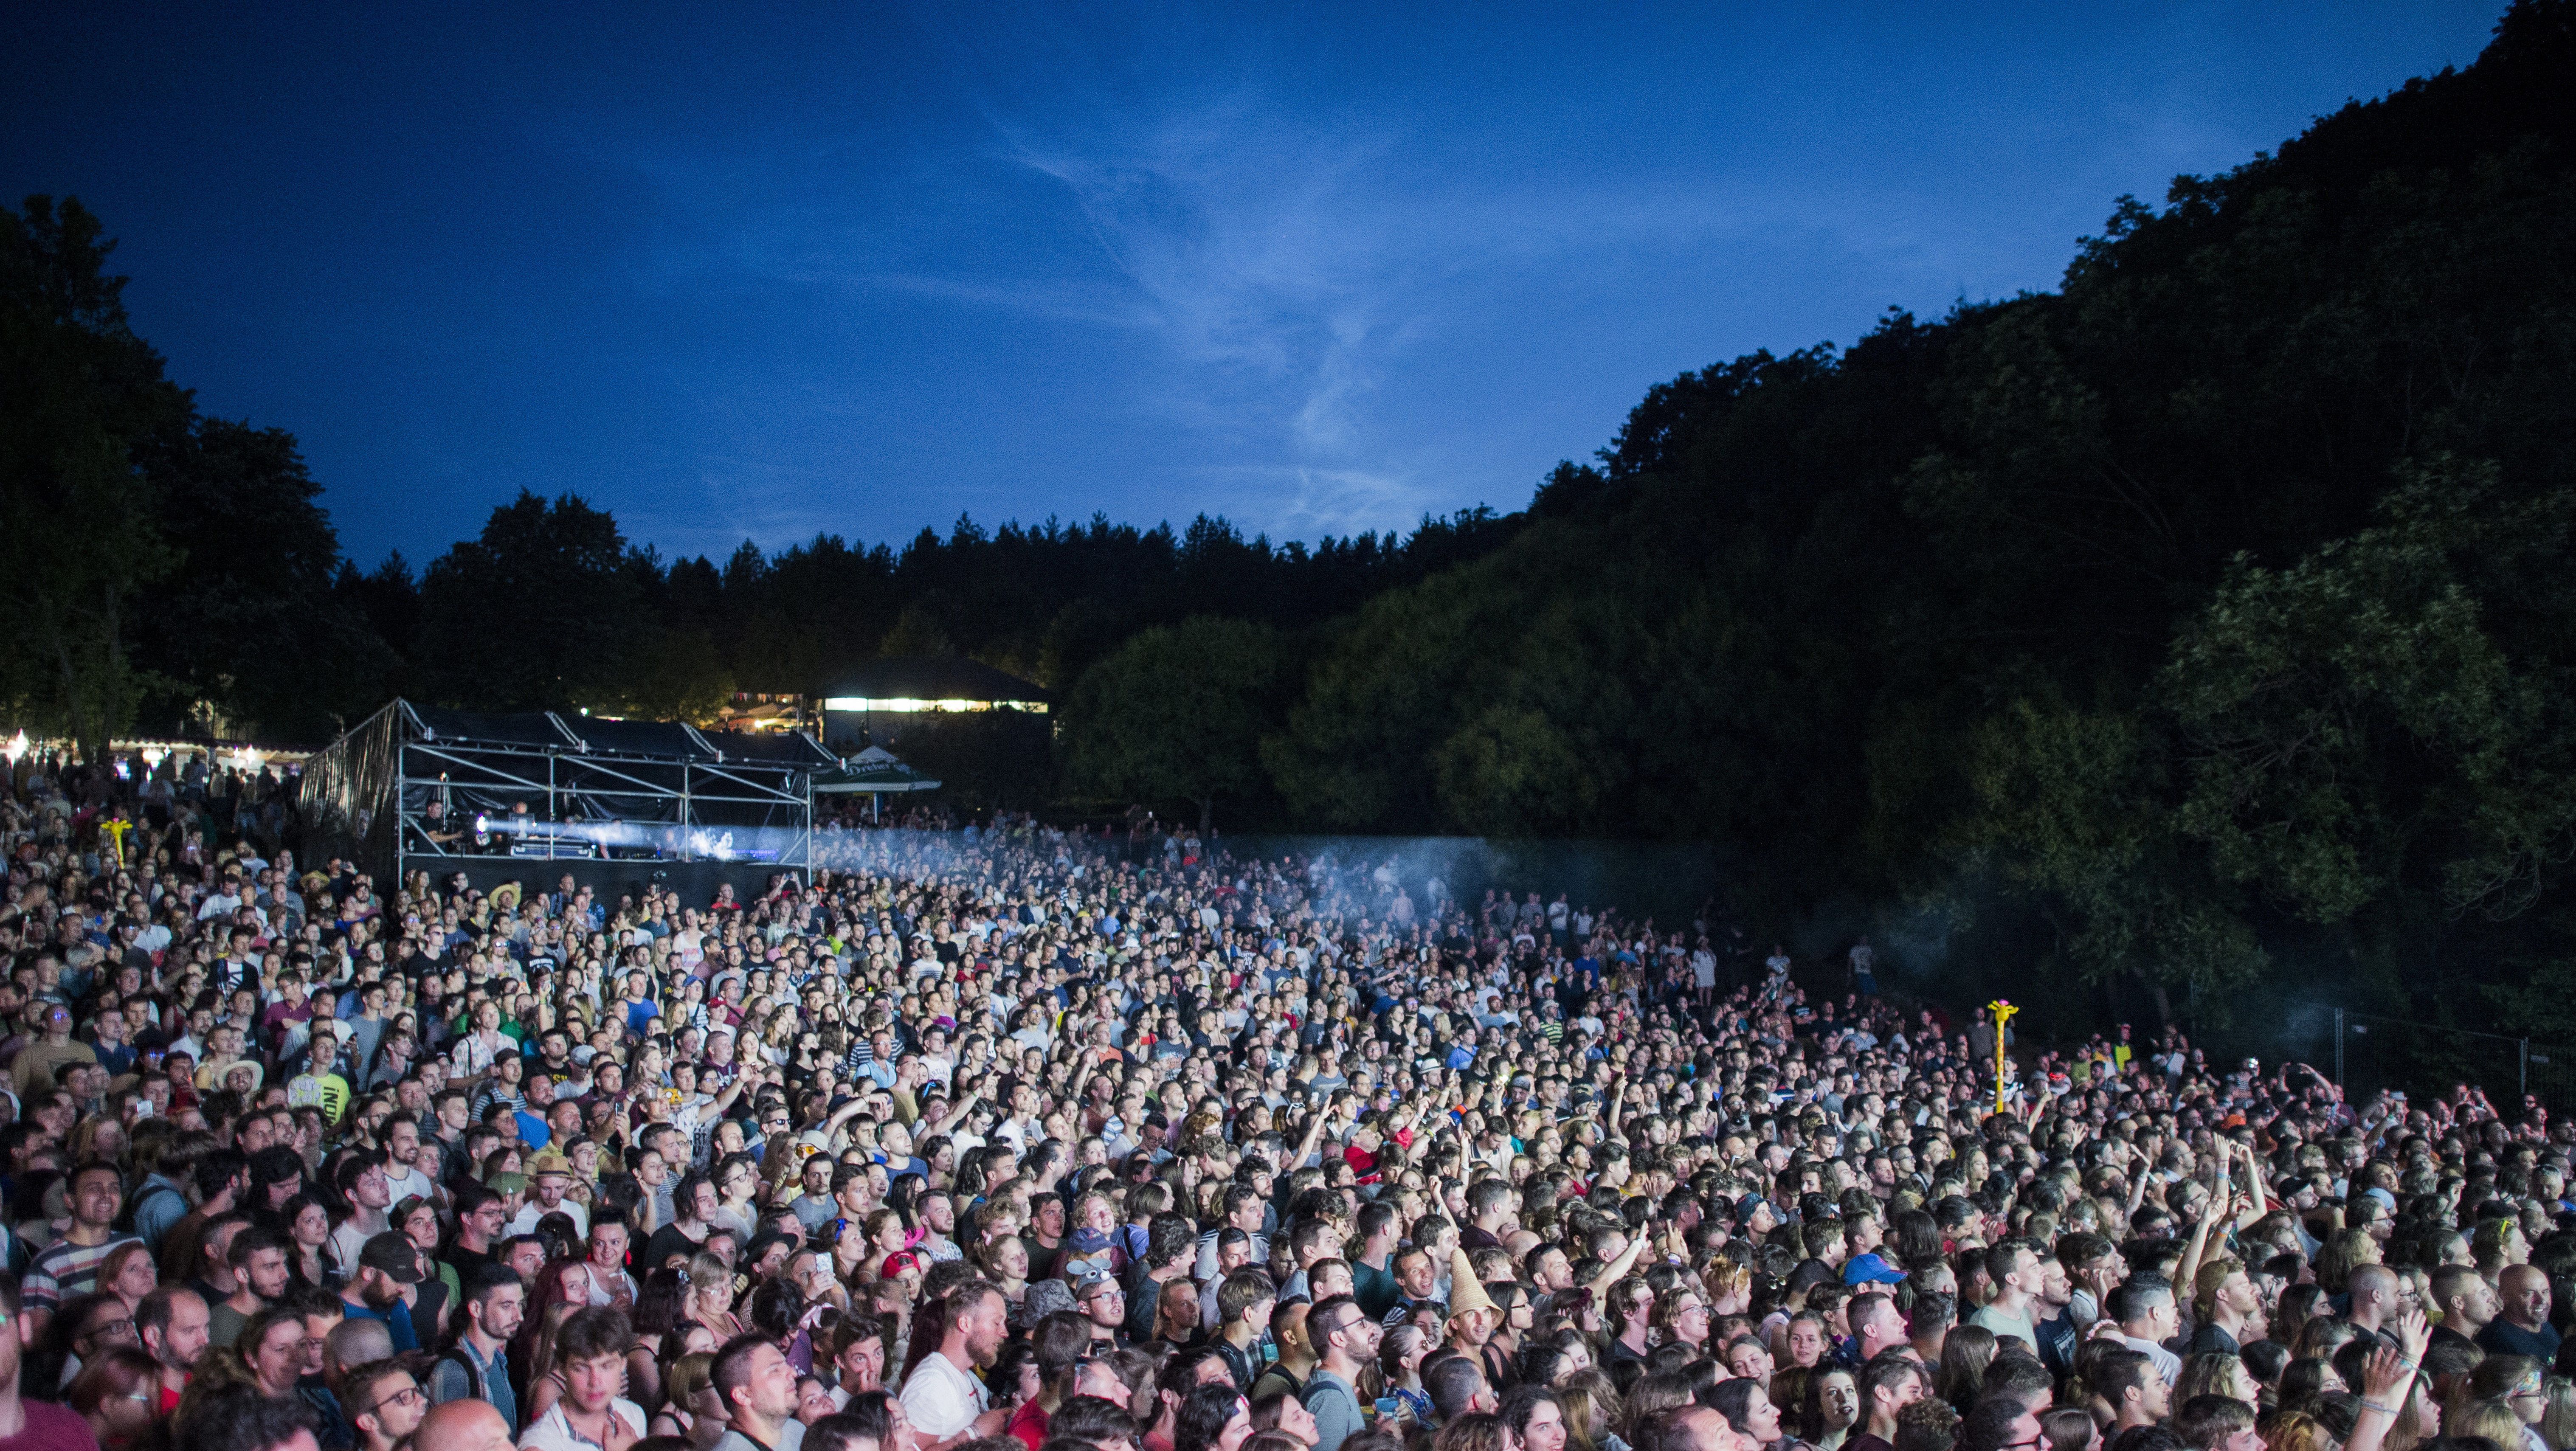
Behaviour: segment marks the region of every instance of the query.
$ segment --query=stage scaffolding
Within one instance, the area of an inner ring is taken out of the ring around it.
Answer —
[[[481,714],[428,707],[398,699],[307,762],[299,802],[310,860],[344,857],[370,871],[396,875],[502,862],[712,862],[804,870],[810,863],[813,777],[839,763],[809,735],[704,733],[684,724],[605,720],[553,712]]]

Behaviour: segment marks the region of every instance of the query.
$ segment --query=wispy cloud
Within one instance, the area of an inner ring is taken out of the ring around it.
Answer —
[[[1274,447],[1306,464],[1345,462],[1363,434],[1356,416],[1387,362],[1379,320],[1395,306],[1410,261],[1394,248],[1373,187],[1393,138],[1368,128],[1320,128],[1269,114],[1251,91],[1163,106],[1148,116],[1034,115],[987,107],[1003,156],[1059,186],[1099,253],[1134,290],[1144,317],[1178,366],[1205,372],[1239,406],[1247,402],[1271,422]]]
[[[1635,132],[1603,146],[1544,104],[1493,119],[1464,104],[1340,90],[1313,74],[1314,52],[1232,24],[1216,35],[1160,14],[1125,25],[1039,13],[969,28],[927,13],[919,21],[968,121],[857,159],[839,190],[742,176],[728,147],[645,164],[692,199],[701,230],[658,254],[677,293],[715,272],[742,273],[892,316],[889,299],[1025,320],[1049,341],[1048,378],[1088,366],[1074,408],[1160,446],[1086,455],[1087,474],[1168,481],[1148,507],[1178,518],[1209,506],[1281,538],[1389,527],[1482,498],[1509,507],[1549,461],[1607,435],[1637,386],[1739,350],[1851,337],[1888,303],[1928,308],[2049,280],[2069,238],[2013,225],[1998,208],[1966,204],[1913,159],[1878,159],[1862,144],[1821,159],[1715,134],[1676,147]],[[1601,384],[1590,433],[1561,438],[1563,419],[1495,446],[1519,406],[1497,379],[1556,394]],[[1611,360],[1616,375],[1574,377],[1578,364],[1550,353]]]

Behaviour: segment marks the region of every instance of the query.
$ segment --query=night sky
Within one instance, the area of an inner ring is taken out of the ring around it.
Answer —
[[[1830,6],[1183,8],[808,5],[150,6],[82,2],[13,6],[0,27],[0,195],[77,194],[107,222],[135,322],[207,411],[297,433],[353,557],[429,559],[521,488],[582,492],[667,555],[780,546],[822,531],[899,544],[925,525],[1107,515],[1141,523],[1219,512],[1277,539],[1388,528],[1469,504],[1516,509],[1555,459],[1589,456],[1651,382],[1746,351],[1851,341],[1890,305],[1936,316],[1953,303],[2048,287],[2124,191],[2158,201],[2173,174],[2227,168],[2341,104],[2477,56],[2502,1],[2166,6]]]

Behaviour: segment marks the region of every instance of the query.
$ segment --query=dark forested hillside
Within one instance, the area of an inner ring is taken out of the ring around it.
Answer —
[[[1791,914],[1854,897],[2012,922],[2042,964],[2171,996],[2257,988],[2286,956],[2394,982],[2439,959],[2529,1020],[2547,1004],[2519,981],[2567,958],[2565,870],[2576,856],[2576,612],[2565,581],[2576,408],[2576,197],[2568,162],[2576,56],[2568,4],[2517,5],[2480,62],[2329,116],[2280,150],[2219,177],[2179,179],[2160,209],[2124,199],[2052,293],[1964,308],[1932,325],[1895,315],[1849,349],[1743,357],[1653,388],[1593,468],[1562,467],[1538,493],[1533,525],[1492,558],[1373,600],[1323,648],[1269,764],[1295,810],[1344,827],[1705,836],[1738,850],[1747,902]]]

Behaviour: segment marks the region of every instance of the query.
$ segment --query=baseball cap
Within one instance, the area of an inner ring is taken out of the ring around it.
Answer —
[[[1872,1252],[1855,1258],[1846,1265],[1844,1275],[1847,1284],[1894,1284],[1902,1282],[1906,1277],[1904,1272],[1898,1269],[1879,1254]]]
[[[389,1230],[370,1237],[363,1245],[359,1258],[361,1267],[380,1271],[401,1284],[419,1283],[424,1277],[417,1247],[402,1232]]]
[[[918,1269],[920,1265],[919,1257],[909,1251],[897,1251],[887,1256],[881,1270],[881,1277],[890,1279],[908,1269]]]
[[[1073,1293],[1061,1280],[1047,1279],[1029,1284],[1024,1304],[1011,1316],[1014,1322],[1024,1327],[1033,1326],[1048,1314],[1077,1309]]]

